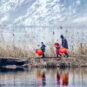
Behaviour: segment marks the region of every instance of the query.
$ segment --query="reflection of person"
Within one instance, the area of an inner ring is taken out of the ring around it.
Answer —
[[[68,48],[68,43],[66,39],[66,37],[65,39],[63,35],[59,36],[61,37],[62,43],[62,47],[66,48],[67,50]],[[69,55],[66,51],[65,55],[68,57],[69,57]]]
[[[36,76],[37,78],[37,85],[39,86],[43,85],[44,87],[46,84],[46,79],[45,72],[41,73],[42,72],[37,72]]]
[[[61,73],[61,75],[58,71],[57,73],[57,85],[61,86],[59,85],[67,86],[68,84],[68,75],[66,74]]]
[[[60,75],[61,74],[57,73],[57,84],[60,85]]]
[[[46,47],[42,41],[41,43],[41,49],[43,52],[42,58],[46,57],[45,56],[45,53],[44,55],[45,51],[45,47]]]
[[[64,73],[61,77],[62,81],[62,85],[67,86],[68,84],[68,76],[65,74]]]
[[[45,72],[43,72],[43,76],[42,81],[43,86],[46,85],[46,81]]]
[[[37,79],[37,85],[42,85],[42,76],[41,72],[38,71],[36,75]]]

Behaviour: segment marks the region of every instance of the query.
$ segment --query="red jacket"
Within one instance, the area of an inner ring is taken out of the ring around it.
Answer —
[[[60,46],[56,46],[56,53],[58,56],[59,52]]]

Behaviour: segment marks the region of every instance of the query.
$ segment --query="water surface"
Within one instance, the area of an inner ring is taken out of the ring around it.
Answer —
[[[57,69],[59,68],[55,69],[37,69],[33,68],[35,69],[30,69],[27,71],[19,71],[13,72],[15,71],[4,72],[0,72],[0,87],[87,87],[87,68],[83,68],[69,69]]]

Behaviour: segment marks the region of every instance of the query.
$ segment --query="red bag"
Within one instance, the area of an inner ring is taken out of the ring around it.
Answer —
[[[44,52],[40,49],[36,49],[36,52],[40,57],[43,53]]]
[[[63,47],[64,48],[60,48],[59,51],[59,53],[66,53],[67,51],[67,49]]]

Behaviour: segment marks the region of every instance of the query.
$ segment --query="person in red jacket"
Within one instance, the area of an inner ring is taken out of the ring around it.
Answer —
[[[62,55],[59,53],[60,46],[59,43],[56,43],[54,44],[56,48],[56,53],[57,57]]]

